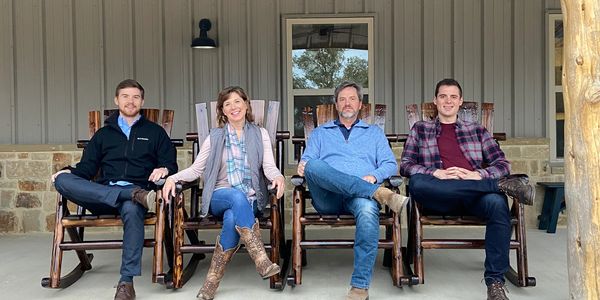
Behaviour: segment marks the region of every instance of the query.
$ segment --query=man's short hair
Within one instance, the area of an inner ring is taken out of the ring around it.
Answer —
[[[334,102],[337,102],[340,91],[344,89],[344,88],[351,87],[355,88],[358,95],[359,100],[362,102],[363,100],[363,96],[362,87],[358,84],[355,82],[349,81],[345,81],[336,87],[334,94]]]
[[[439,89],[441,86],[456,86],[459,90],[459,96],[462,97],[462,89],[460,85],[455,79],[447,78],[438,82],[435,89],[435,97],[439,96],[438,95]]]
[[[115,92],[115,97],[118,97],[119,95],[120,90],[127,88],[136,88],[140,90],[141,94],[141,98],[144,99],[144,95],[145,91],[141,84],[135,80],[133,79],[128,79],[121,81],[117,86]]]

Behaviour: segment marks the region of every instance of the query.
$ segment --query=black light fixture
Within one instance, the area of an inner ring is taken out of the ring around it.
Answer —
[[[212,24],[211,24],[210,20],[206,19],[201,19],[199,23],[200,32],[199,37],[194,39],[191,45],[192,48],[203,49],[210,49],[215,48],[217,47],[215,41],[207,36],[207,32],[211,29]]]

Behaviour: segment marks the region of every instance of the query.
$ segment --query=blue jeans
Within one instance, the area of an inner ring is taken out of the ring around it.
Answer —
[[[450,215],[460,215],[464,214],[473,215],[486,220],[485,247],[486,256],[484,276],[487,286],[496,281],[504,282],[504,273],[509,269],[509,257],[511,233],[512,229],[510,213],[506,197],[498,188],[498,179],[470,180],[441,180],[433,176],[422,174],[415,174],[410,177],[409,191],[410,197],[422,205],[424,210],[434,213]]]
[[[305,176],[312,198],[312,204],[317,211],[322,214],[337,214],[350,213],[355,217],[356,223],[354,254],[354,268],[350,285],[357,288],[368,289],[372,278],[372,273],[377,254],[379,235],[379,215],[380,207],[378,202],[372,199],[372,195],[379,186],[368,182],[361,178],[343,173],[333,168],[322,160],[312,159],[305,164]]]
[[[99,215],[108,214],[119,214],[124,224],[123,233],[122,259],[120,271],[120,274],[126,276],[141,276],[141,262],[144,238],[144,220],[147,210],[142,206],[128,199],[124,199],[118,195],[123,191],[129,195],[138,186],[111,186],[99,184],[82,178],[70,173],[64,173],[57,176],[54,184],[57,191],[62,195],[78,205],[82,206],[93,214]]]
[[[238,245],[240,237],[234,226],[251,228],[255,222],[255,210],[250,204],[244,192],[234,188],[220,188],[213,192],[210,202],[209,210],[210,214],[223,220],[223,224],[220,236],[220,243],[225,251],[233,248]]]

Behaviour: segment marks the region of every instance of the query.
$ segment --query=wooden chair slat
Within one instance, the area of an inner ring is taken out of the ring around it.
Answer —
[[[165,130],[168,136],[170,137],[171,135],[174,119],[174,110],[163,109],[161,119],[161,125]]]
[[[263,100],[250,100],[251,105],[253,114],[254,116],[254,124],[255,124],[260,127],[264,127],[265,107],[265,101]]]
[[[482,109],[481,113],[482,113],[481,119],[481,123],[490,133],[494,133],[493,128],[493,121],[494,107],[494,103],[482,103]]]
[[[196,111],[197,131],[198,139],[199,143],[202,143],[209,134],[209,130],[207,114],[208,113],[207,108],[207,104],[205,103],[196,103],[195,106]]]
[[[280,105],[280,101],[269,101],[267,109],[267,117],[265,127],[269,134],[270,139],[273,146],[274,146],[276,142],[277,124],[279,119]]]

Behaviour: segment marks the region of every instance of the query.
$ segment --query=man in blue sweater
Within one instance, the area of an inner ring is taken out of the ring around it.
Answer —
[[[119,214],[124,224],[122,260],[120,271],[121,275],[114,299],[134,299],[133,276],[141,276],[141,262],[144,237],[144,218],[149,206],[154,205],[156,196],[153,183],[166,176],[177,172],[176,152],[167,134],[161,126],[146,119],[140,112],[144,102],[144,89],[137,81],[129,79],[121,82],[116,89],[114,101],[120,112],[112,115],[105,121],[105,126],[96,132],[84,150],[82,158],[76,167],[59,171],[51,176],[56,190],[64,196],[94,214]],[[94,181],[89,181],[97,175]]]
[[[352,213],[356,220],[354,255],[354,269],[351,280],[351,288],[346,299],[367,299],[370,282],[378,248],[379,230],[379,212],[382,205],[388,205],[394,212],[399,212],[408,198],[379,185],[387,178],[398,173],[398,168],[395,158],[385,135],[379,127],[370,125],[358,119],[363,97],[362,88],[354,82],[344,82],[336,88],[334,97],[339,118],[324,124],[315,129],[308,139],[306,148],[297,169],[298,174],[305,177],[313,199],[312,204],[320,214]]]

